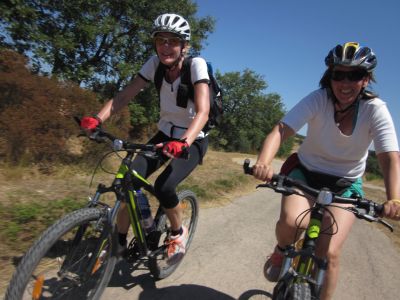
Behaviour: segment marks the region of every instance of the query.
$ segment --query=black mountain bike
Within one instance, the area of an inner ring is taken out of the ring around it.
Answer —
[[[103,130],[99,128],[89,138],[98,142],[112,142],[113,152],[125,152],[126,154],[111,185],[99,184],[94,195],[89,201],[86,207],[68,214],[60,219],[43,233],[26,253],[14,272],[6,293],[5,300],[22,299],[98,299],[110,281],[118,256],[118,237],[116,225],[116,216],[122,202],[126,203],[133,233],[133,237],[128,245],[126,257],[130,263],[147,258],[148,267],[155,280],[162,279],[172,274],[178,266],[181,260],[170,263],[167,258],[167,247],[166,242],[170,234],[170,227],[169,222],[162,208],[159,206],[154,217],[155,229],[148,234],[142,225],[140,210],[138,206],[137,191],[144,190],[154,195],[153,185],[143,178],[134,170],[130,166],[134,157],[138,152],[156,159],[160,158],[160,154],[154,145],[144,144],[134,144],[117,138]],[[198,204],[195,194],[187,189],[177,194],[183,208],[183,223],[188,229],[187,250],[191,242],[196,228],[198,217]],[[105,203],[106,195],[111,193],[114,203],[110,206]]]
[[[310,220],[308,225],[304,232],[304,237],[299,244],[295,242],[303,230],[299,223],[295,241],[284,250],[284,257],[282,267],[277,284],[274,288],[272,299],[277,300],[298,300],[319,299],[320,294],[328,264],[327,258],[318,258],[315,254],[316,243],[319,237],[325,231],[321,227],[324,212],[329,212],[329,206],[334,206],[335,203],[339,203],[352,204],[353,206],[344,208],[340,207],[351,212],[358,218],[371,222],[377,222],[382,224],[388,228],[393,232],[393,227],[388,223],[380,218],[379,215],[383,210],[383,205],[364,198],[353,198],[341,197],[326,189],[317,190],[301,182],[283,175],[274,175],[271,181],[265,184],[261,184],[256,187],[265,187],[273,189],[275,192],[287,195],[295,194],[304,196],[304,192],[314,200],[313,206],[301,215],[303,217],[310,212]],[[243,166],[245,174],[252,174],[252,170],[249,166],[250,160],[246,159]]]

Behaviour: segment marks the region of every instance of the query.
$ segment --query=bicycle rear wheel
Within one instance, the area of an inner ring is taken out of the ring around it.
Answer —
[[[17,268],[11,280],[4,299],[94,299],[98,299],[110,280],[116,261],[114,253],[113,228],[104,222],[104,214],[102,210],[97,208],[85,208],[70,213],[48,228],[26,253]]]
[[[167,260],[168,257],[166,251],[165,241],[168,237],[170,230],[169,222],[165,214],[161,212],[156,218],[156,230],[153,234],[157,235],[158,244],[159,244],[158,248],[149,255],[149,269],[155,279],[157,280],[165,278],[173,273],[181,262],[182,259],[170,265]],[[186,246],[186,252],[188,250],[194,235],[198,219],[198,203],[195,194],[188,190],[178,193],[178,197],[183,209],[182,219],[183,225],[187,227],[188,231],[188,238]]]

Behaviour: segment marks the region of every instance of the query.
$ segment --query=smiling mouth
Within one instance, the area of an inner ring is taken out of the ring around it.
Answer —
[[[342,89],[339,91],[343,94],[348,95],[352,94],[352,90],[350,89]]]

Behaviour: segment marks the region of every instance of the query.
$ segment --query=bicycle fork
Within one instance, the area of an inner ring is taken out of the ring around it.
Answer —
[[[284,252],[284,258],[281,271],[279,276],[279,280],[283,278],[291,269],[294,274],[295,280],[305,280],[313,285],[315,290],[315,294],[319,295],[324,279],[328,264],[327,258],[318,258],[315,254],[316,242],[320,233],[322,220],[324,211],[322,205],[317,209],[312,210],[310,221],[304,239],[303,244],[300,250],[297,250],[294,245],[287,246]],[[300,257],[295,267],[293,262],[296,257]]]

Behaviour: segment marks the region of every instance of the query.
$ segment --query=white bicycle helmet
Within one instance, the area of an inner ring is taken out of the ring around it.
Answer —
[[[170,13],[166,13],[161,15],[156,18],[153,25],[153,29],[151,35],[153,37],[160,32],[168,32],[176,34],[189,43],[191,33],[189,23],[181,16],[177,14]]]
[[[325,59],[326,66],[330,67],[334,65],[357,66],[365,69],[370,72],[376,67],[377,63],[377,59],[375,55],[370,48],[360,46],[360,44],[355,42],[349,42],[342,45],[338,45],[333,48],[328,54]]]

